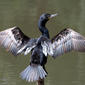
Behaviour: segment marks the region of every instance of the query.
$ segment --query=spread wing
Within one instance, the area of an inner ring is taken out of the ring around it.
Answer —
[[[55,58],[57,56],[59,56],[65,53],[69,52],[73,50],[76,51],[85,52],[85,37],[84,37],[80,34],[71,29],[65,29],[63,30],[54,37],[53,37],[51,41],[44,41],[43,45],[42,43],[43,51],[43,52],[46,56],[48,54],[54,57]]]
[[[34,48],[36,41],[36,39],[31,39],[24,34],[20,29],[19,27],[14,27],[10,28],[6,30],[0,32],[0,45],[5,48],[6,48],[6,50],[11,52],[13,55],[17,55],[23,52],[26,54],[28,53],[28,49],[30,52],[32,48]]]

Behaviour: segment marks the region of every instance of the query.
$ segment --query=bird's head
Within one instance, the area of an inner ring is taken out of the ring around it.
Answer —
[[[55,14],[51,14],[45,13],[41,15],[38,23],[39,30],[41,31],[42,35],[43,35],[49,38],[49,33],[47,28],[46,30],[46,26],[45,26],[47,21],[52,18],[58,15],[57,13]]]
[[[57,13],[55,14],[44,13],[44,15],[43,13],[40,17],[40,21],[45,22],[46,22],[50,19],[58,15]]]

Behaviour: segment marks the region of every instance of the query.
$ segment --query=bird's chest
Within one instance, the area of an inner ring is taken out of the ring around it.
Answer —
[[[32,54],[32,55],[37,56],[39,56],[40,57],[43,52],[42,49],[42,47],[37,47],[37,46],[33,49]]]
[[[44,55],[41,47],[35,47],[32,52],[32,53],[31,59],[34,63],[36,60],[37,64],[42,64],[44,57]]]

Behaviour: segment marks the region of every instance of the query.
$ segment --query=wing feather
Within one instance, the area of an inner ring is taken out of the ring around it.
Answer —
[[[85,52],[85,37],[84,37],[80,34],[79,33],[74,31],[75,30],[69,29],[65,29],[63,30],[54,37],[52,39],[49,43],[49,40],[48,42],[44,42],[42,45],[44,51],[44,49],[46,49],[45,53],[43,50],[44,53],[44,54],[48,54],[54,57],[55,58],[57,56],[59,56],[65,53],[72,51],[72,50],[81,52]]]
[[[31,39],[24,34],[20,29],[19,27],[13,27],[11,28],[10,28],[6,30],[0,32],[0,45],[5,48],[6,48],[7,51],[9,51],[14,55],[16,55],[22,53],[23,51],[27,51],[25,50],[30,47],[32,50],[32,48],[34,45],[36,41],[35,39]],[[23,49],[22,50],[22,48],[23,48]]]

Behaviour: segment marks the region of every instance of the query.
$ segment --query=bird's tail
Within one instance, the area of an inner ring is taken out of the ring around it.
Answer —
[[[44,79],[45,78],[47,74],[41,65],[35,65],[37,66],[29,65],[25,70],[20,73],[22,79],[26,79],[26,81],[31,82],[36,81],[40,79]]]

